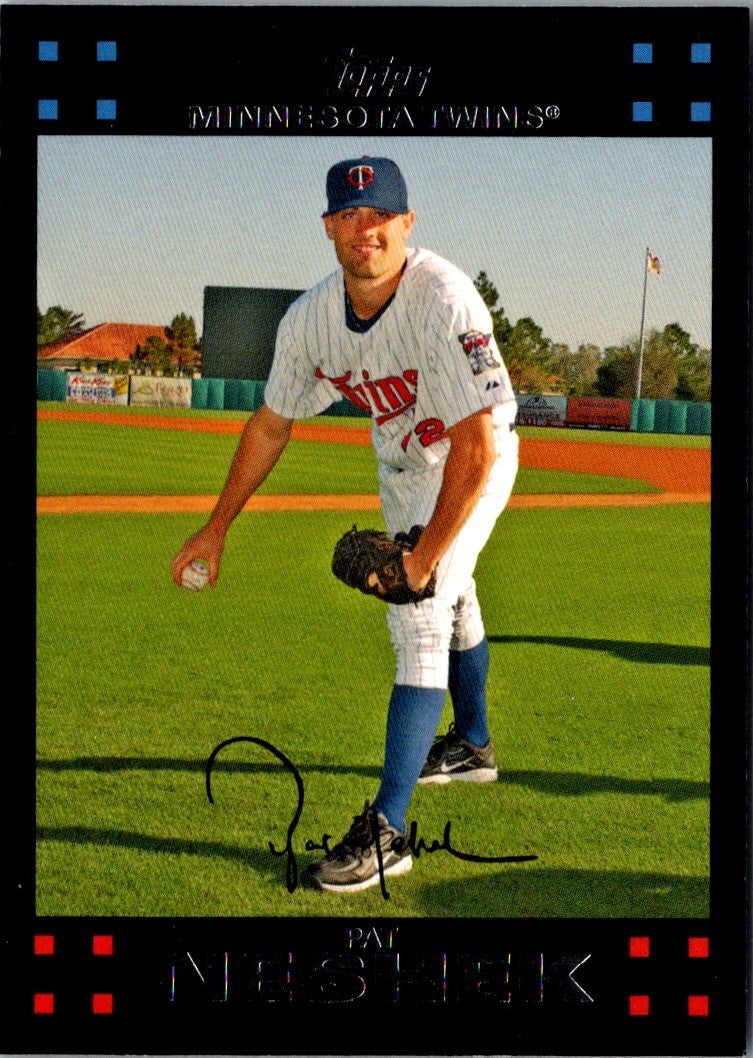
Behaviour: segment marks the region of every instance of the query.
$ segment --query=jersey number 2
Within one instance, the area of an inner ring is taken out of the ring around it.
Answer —
[[[412,431],[406,434],[401,443],[402,450],[406,451],[412,434],[415,433],[423,447],[427,447],[442,440],[446,439],[448,435],[445,430],[444,423],[439,418],[427,418],[418,423]]]

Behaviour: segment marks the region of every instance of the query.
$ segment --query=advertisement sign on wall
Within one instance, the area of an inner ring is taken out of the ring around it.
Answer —
[[[128,376],[85,372],[70,372],[67,376],[65,401],[77,403],[92,403],[116,405],[128,405]]]
[[[628,431],[631,423],[632,401],[627,399],[614,398],[582,397],[569,397],[567,404],[567,425],[574,427],[622,430]]]
[[[523,426],[565,426],[567,411],[567,397],[559,396],[532,394],[518,394],[516,398],[518,405],[516,424]]]
[[[191,408],[191,378],[171,378],[147,376],[131,376],[130,393],[130,405]]]

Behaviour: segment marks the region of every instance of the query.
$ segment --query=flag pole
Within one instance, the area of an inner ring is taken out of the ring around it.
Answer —
[[[639,348],[638,363],[636,385],[636,400],[640,400],[642,384],[643,358],[644,331],[645,313],[647,289],[648,264],[650,248],[647,246],[644,258],[644,279],[639,342]]]

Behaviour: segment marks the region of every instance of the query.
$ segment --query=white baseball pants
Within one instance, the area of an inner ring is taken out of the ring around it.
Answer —
[[[478,558],[511,494],[518,468],[518,436],[506,423],[496,427],[494,432],[497,456],[483,493],[469,518],[438,565],[436,596],[417,604],[387,606],[387,620],[397,664],[395,683],[430,688],[446,688],[448,681],[449,650],[465,650],[476,646],[485,635],[473,574]],[[383,514],[388,532],[408,531],[414,524],[426,525],[434,510],[442,481],[444,463],[418,471],[402,471],[380,466],[379,479]]]

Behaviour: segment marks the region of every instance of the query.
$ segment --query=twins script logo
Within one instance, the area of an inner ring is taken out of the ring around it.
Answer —
[[[353,371],[348,371],[342,376],[327,377],[318,366],[315,371],[316,379],[326,379],[347,399],[355,405],[373,416],[376,425],[380,426],[414,408],[418,381],[418,370],[406,369],[401,376],[394,375],[379,379],[371,379],[368,371],[362,370],[362,382],[351,382]],[[433,417],[419,421],[405,436],[401,443],[403,450],[407,449],[411,436],[415,434],[424,448],[447,438],[443,420]]]
[[[394,375],[385,378],[372,380],[368,371],[362,371],[362,382],[350,383],[354,372],[348,371],[343,376],[328,377],[317,367],[314,374],[317,379],[326,379],[346,398],[358,407],[372,414],[377,425],[381,425],[385,422],[400,415],[415,405],[418,371],[413,369],[405,370],[401,376]]]

